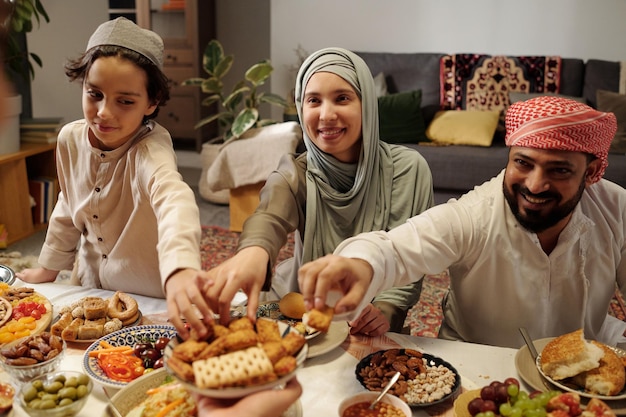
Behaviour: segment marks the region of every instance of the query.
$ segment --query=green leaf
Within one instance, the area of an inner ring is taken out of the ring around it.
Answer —
[[[268,61],[263,61],[254,65],[247,70],[244,78],[256,86],[264,84],[264,82],[270,75],[273,70],[273,68]]]
[[[201,87],[203,93],[212,94],[221,94],[223,87],[223,83],[217,78],[212,77],[206,79],[202,82]]]
[[[222,61],[224,57],[224,54],[222,46],[217,40],[211,40],[207,45],[204,52],[203,57],[203,68],[209,75],[213,75],[216,67],[220,61]]]
[[[215,77],[220,79],[224,77],[230,70],[232,66],[234,61],[234,56],[230,55],[225,57],[222,60],[218,62],[214,69],[214,73],[213,74]]]
[[[233,136],[238,138],[245,132],[251,128],[255,125],[258,118],[258,110],[256,109],[244,108],[237,116],[234,121],[231,129]]]
[[[224,104],[223,102],[224,107],[231,109],[235,109],[236,107],[242,100],[244,93],[248,91],[249,89],[250,88],[244,86],[232,92],[229,96],[224,99]]]
[[[201,105],[206,106],[210,106],[214,103],[220,101],[221,98],[218,94],[214,94],[207,97],[202,100]]]
[[[258,101],[261,103],[267,103],[285,108],[288,106],[288,102],[282,97],[279,95],[272,93],[261,93],[258,97]]]

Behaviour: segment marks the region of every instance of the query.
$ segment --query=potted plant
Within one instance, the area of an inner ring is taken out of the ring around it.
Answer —
[[[1,15],[0,24],[2,35],[1,43],[2,49],[1,53],[5,76],[12,85],[17,94],[5,98],[7,103],[8,117],[13,119],[7,121],[3,134],[0,138],[0,154],[19,151],[19,116],[22,111],[22,100],[21,91],[29,91],[28,85],[35,75],[33,63],[41,68],[42,62],[38,55],[27,50],[26,45],[26,35],[41,24],[42,20],[49,23],[49,17],[40,0],[0,0]]]
[[[217,157],[221,149],[229,143],[242,137],[253,128],[258,128],[277,123],[274,119],[260,119],[259,108],[264,103],[285,108],[288,104],[284,98],[276,94],[258,91],[272,73],[273,68],[267,59],[253,65],[245,71],[244,78],[235,84],[229,92],[225,87],[223,80],[224,76],[228,74],[234,61],[233,55],[225,55],[221,43],[216,40],[212,40],[206,45],[203,56],[203,69],[208,74],[206,78],[198,77],[185,80],[182,85],[199,87],[206,95],[201,104],[205,106],[218,107],[214,113],[201,120],[195,125],[196,129],[217,121],[221,134],[203,145],[201,154],[202,162],[202,172],[199,184],[199,192],[204,199],[217,204],[229,204],[229,190],[214,191],[209,188],[207,182],[207,172],[209,167]]]
[[[285,108],[288,104],[284,98],[276,94],[258,91],[258,87],[264,84],[274,70],[268,60],[264,60],[250,67],[245,73],[243,79],[236,83],[230,92],[225,92],[223,78],[231,69],[234,59],[233,55],[225,55],[221,42],[212,39],[205,48],[203,58],[203,69],[209,76],[205,78],[191,78],[183,81],[183,85],[199,86],[206,95],[201,104],[205,106],[212,106],[216,103],[219,108],[217,112],[201,120],[195,125],[196,129],[213,122],[218,121],[224,144],[239,138],[251,128],[265,126],[277,122],[270,119],[260,119],[259,106],[264,103]]]

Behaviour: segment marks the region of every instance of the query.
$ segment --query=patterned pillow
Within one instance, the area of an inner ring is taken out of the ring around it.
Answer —
[[[509,104],[509,96],[510,92],[535,93],[559,93],[560,83],[561,59],[557,56],[496,56],[473,54],[444,55],[440,61],[441,97],[441,109],[464,110],[505,110]]]

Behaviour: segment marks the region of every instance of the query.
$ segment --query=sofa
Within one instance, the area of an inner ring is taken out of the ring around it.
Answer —
[[[570,97],[604,111],[613,111],[618,118],[619,131],[612,146],[605,178],[626,188],[626,98],[624,94],[625,72],[620,62],[554,57],[538,57],[534,60],[527,58],[468,54],[357,52],[368,65],[375,78],[379,95],[381,139],[417,149],[427,161],[432,171],[436,203],[441,203],[452,197],[458,197],[499,173],[507,163],[508,149],[504,143],[504,113],[511,102],[531,97],[538,94],[553,94]],[[458,81],[467,75],[462,72],[473,65],[477,68],[490,68],[472,81]],[[481,136],[481,142],[474,142],[473,134],[475,126],[467,126],[484,116],[488,121],[479,123],[476,137]],[[498,71],[511,71],[511,66],[517,69],[504,77]],[[500,77],[507,78],[509,84],[502,87]],[[455,118],[465,117],[464,121],[447,120],[448,116]],[[522,83],[510,80],[527,77]],[[401,125],[406,122],[412,123],[411,129]],[[543,64],[543,70],[533,74]],[[494,88],[502,88],[493,95]],[[465,89],[465,97],[458,93]]]

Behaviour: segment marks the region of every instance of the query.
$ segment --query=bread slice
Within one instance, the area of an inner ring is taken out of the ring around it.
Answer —
[[[554,339],[547,344],[542,351],[540,365],[542,370],[546,375],[555,380],[562,380],[596,368],[600,365],[600,361],[604,355],[604,350],[598,346],[586,341],[582,329],[559,336]]]
[[[575,383],[589,393],[608,396],[613,396],[619,394],[624,388],[626,381],[626,373],[622,361],[616,353],[609,347],[597,341],[592,341],[593,344],[603,349],[604,355],[600,361],[599,367],[593,369],[579,374],[573,377]]]

